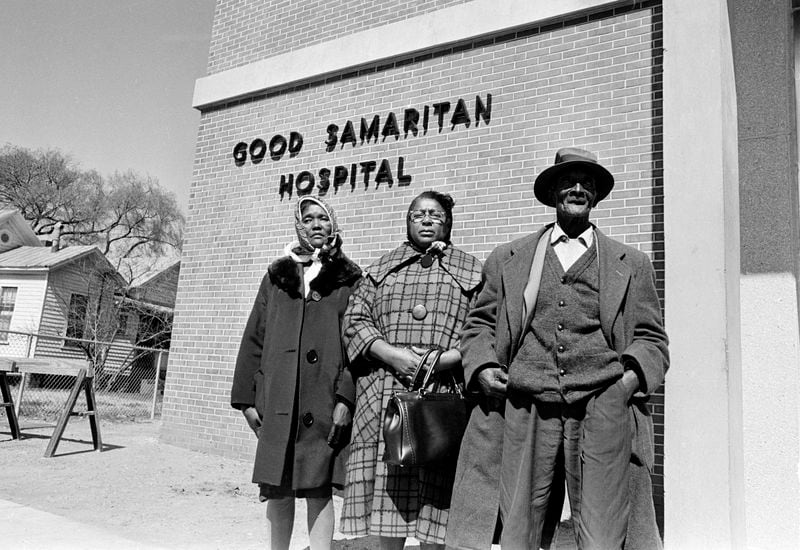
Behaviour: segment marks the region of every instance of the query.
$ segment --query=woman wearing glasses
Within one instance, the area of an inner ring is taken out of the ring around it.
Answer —
[[[426,190],[412,201],[407,214],[407,241],[383,256],[366,270],[366,276],[351,297],[343,322],[346,352],[351,362],[359,365],[351,452],[348,463],[341,529],[344,534],[355,536],[378,535],[382,549],[402,549],[407,536],[419,539],[423,549],[443,547],[454,473],[454,462],[400,467],[383,462],[384,443],[382,433],[383,418],[392,392],[408,388],[418,374],[426,351],[433,349],[443,351],[435,368],[436,373],[449,370],[461,379],[461,356],[457,347],[460,328],[481,281],[481,266],[476,258],[454,247],[450,240],[454,200],[449,195]]]

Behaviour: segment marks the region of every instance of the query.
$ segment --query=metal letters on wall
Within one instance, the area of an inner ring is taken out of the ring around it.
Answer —
[[[427,135],[430,129],[441,133],[446,128],[445,121],[450,132],[462,127],[467,128],[490,124],[492,111],[492,93],[487,93],[484,98],[477,94],[471,106],[463,97],[454,102],[446,101],[423,106],[421,110],[414,108],[404,108],[400,120],[393,111],[383,116],[376,114],[370,119],[363,117],[356,123],[348,119],[341,125],[331,123],[326,126],[325,153],[384,142],[390,137],[397,141]],[[376,189],[381,185],[409,186],[414,178],[404,171],[405,157],[399,156],[393,162],[386,158],[377,160],[326,167],[281,175],[277,190],[282,199],[296,192],[298,196],[310,194],[316,190],[319,195],[326,195],[332,188],[335,193],[345,186],[349,186],[353,192],[361,181],[366,190],[372,182]],[[301,153],[304,143],[303,135],[291,130],[288,137],[277,133],[267,141],[258,137],[249,142],[239,142],[234,146],[232,156],[236,166],[242,167],[248,164],[257,165],[269,158],[270,162],[278,162],[285,158],[293,158]]]

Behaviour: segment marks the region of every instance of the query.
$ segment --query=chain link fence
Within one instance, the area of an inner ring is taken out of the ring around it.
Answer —
[[[46,364],[48,358],[83,360],[88,370],[94,373],[94,383],[96,407],[101,420],[139,420],[160,417],[167,363],[169,351],[135,346],[124,340],[112,342],[100,342],[47,335],[0,330],[0,360],[6,364],[17,360],[33,358]],[[8,381],[20,422],[27,420],[53,422],[60,416],[76,378],[70,375],[25,373],[9,372]],[[74,409],[77,414],[86,411],[85,397],[81,394]],[[89,355],[96,357],[93,370],[90,359]],[[5,417],[4,409],[0,408],[0,416]]]

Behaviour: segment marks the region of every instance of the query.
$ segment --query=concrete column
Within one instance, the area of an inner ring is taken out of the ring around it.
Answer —
[[[665,0],[663,4],[664,52],[664,86],[665,291],[666,325],[671,341],[672,366],[667,375],[665,417],[665,546],[669,549],[724,549],[745,547],[740,330],[739,270],[740,266],[736,96],[727,3],[722,0]]]
[[[736,0],[731,7],[738,109],[741,222],[741,296],[745,505],[748,548],[780,549],[800,549],[800,481],[798,477],[798,463],[800,455],[798,412],[800,408],[800,350],[797,303],[798,248],[800,244],[797,169],[795,74],[797,69],[793,65],[793,47],[797,48],[798,32],[792,33],[791,3],[784,0]]]

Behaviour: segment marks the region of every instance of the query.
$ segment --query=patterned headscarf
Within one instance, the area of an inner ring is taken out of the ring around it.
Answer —
[[[291,248],[294,253],[299,256],[307,256],[311,255],[312,259],[329,257],[335,255],[342,242],[341,233],[338,227],[338,223],[333,208],[320,198],[311,196],[304,196],[297,201],[295,211],[295,227],[298,239],[298,243],[292,243]],[[302,221],[303,211],[304,205],[309,202],[323,208],[331,221],[331,234],[327,243],[318,249],[311,244]]]

